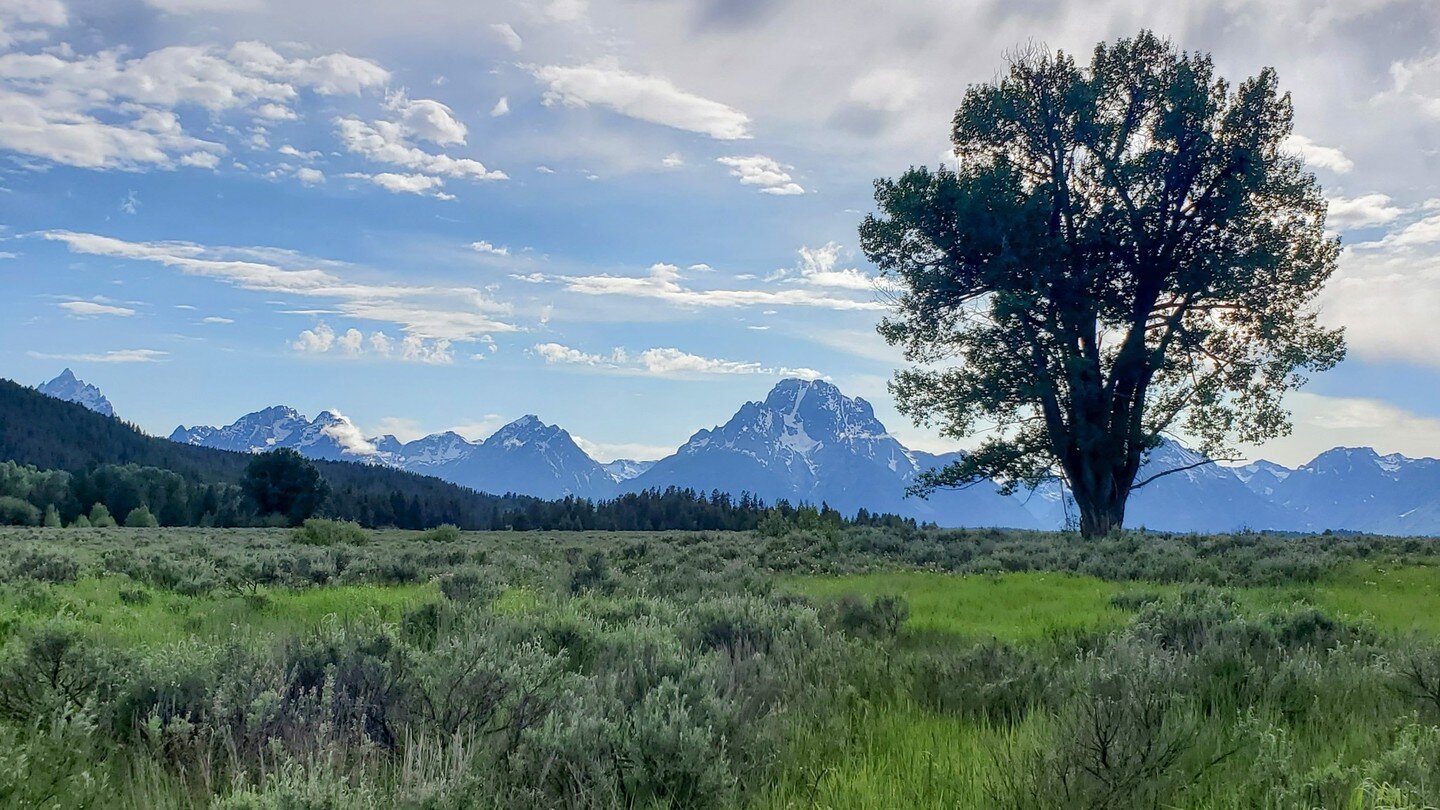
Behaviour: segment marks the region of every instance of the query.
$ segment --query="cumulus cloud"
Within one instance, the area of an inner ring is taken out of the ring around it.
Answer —
[[[508,97],[502,96],[492,108],[489,114],[492,117],[502,117],[509,114],[510,110]]]
[[[100,235],[65,231],[42,232],[42,238],[63,243],[74,253],[154,263],[194,276],[208,278],[248,290],[266,293],[328,299],[335,312],[355,319],[396,324],[410,337],[429,340],[474,341],[486,334],[516,331],[516,327],[497,318],[511,308],[490,298],[486,292],[470,287],[358,283],[338,275],[339,263],[321,261],[290,252],[271,248],[211,247],[189,242],[130,242]]]
[[[73,316],[79,317],[112,316],[129,317],[137,314],[135,309],[90,301],[67,301],[57,305]]]
[[[324,95],[355,94],[387,82],[390,74],[376,63],[338,52],[306,59],[287,57],[261,42],[240,42],[226,49],[214,46],[171,46],[133,57],[119,49],[81,55],[66,47],[38,53],[13,52],[0,55],[0,148],[56,163],[96,169],[189,166],[213,168],[226,146],[185,133],[174,110],[191,106],[216,114],[246,109],[258,114],[293,101],[304,90]]]
[[[444,103],[431,99],[410,100],[402,93],[393,96],[387,100],[387,108],[397,113],[406,135],[442,146],[465,144],[468,134],[466,127]]]
[[[683,91],[664,78],[628,72],[612,64],[595,63],[581,66],[540,66],[532,69],[533,75],[548,86],[543,98],[546,105],[560,104],[572,107],[602,106],[628,117],[724,140],[750,138],[750,119],[745,113],[718,102]]]
[[[840,244],[831,241],[820,247],[802,246],[799,250],[799,260],[795,275],[782,271],[780,277],[794,283],[801,283],[816,287],[871,292],[890,290],[891,286],[883,278],[871,275],[856,268],[839,268]]]
[[[383,332],[377,331],[367,336],[358,329],[350,328],[339,334],[325,323],[321,322],[311,329],[303,330],[290,345],[293,350],[307,354],[332,354],[354,358],[396,359],[401,361],[431,364],[453,364],[452,341],[445,339],[427,339],[417,335],[407,335],[397,343]]]
[[[684,307],[699,308],[724,308],[779,305],[811,307],[839,310],[883,310],[884,305],[872,300],[863,301],[829,290],[793,289],[701,289],[684,284],[679,268],[673,264],[657,263],[650,268],[648,275],[642,277],[603,275],[565,276],[543,276],[540,280],[561,283],[568,291],[588,295],[614,295],[657,300]]]
[[[337,134],[346,150],[372,161],[406,168],[421,174],[479,181],[505,180],[509,177],[502,171],[487,169],[481,162],[468,158],[456,158],[446,154],[429,153],[410,144],[408,139],[413,135],[410,125],[401,122],[387,121],[367,122],[353,117],[335,118]]]
[[[412,174],[385,172],[373,174],[353,172],[343,175],[347,178],[366,181],[393,193],[404,193],[435,197],[444,200],[454,200],[455,196],[443,191],[445,181],[439,177],[417,173]]]
[[[1312,167],[1326,169],[1339,174],[1349,173],[1354,167],[1354,162],[1338,148],[1322,145],[1303,135],[1293,134],[1286,139],[1285,147],[1297,153]]]
[[[27,352],[28,356],[38,359],[67,361],[68,362],[119,363],[142,363],[159,362],[168,358],[169,352],[149,349],[124,349],[95,353],[45,353],[33,351]]]
[[[375,446],[365,437],[363,433],[349,418],[344,416],[339,410],[333,408],[328,411],[334,419],[320,430],[321,434],[330,438],[348,454],[359,456],[373,456],[378,452]]]
[[[582,366],[615,373],[662,377],[696,377],[712,375],[773,375],[814,379],[822,377],[820,373],[807,368],[769,367],[757,362],[747,362],[705,357],[670,347],[649,348],[637,353],[628,352],[622,348],[616,348],[604,355],[589,353],[554,342],[537,344],[532,349],[548,364]]]
[[[30,26],[46,27],[56,27],[65,25],[69,20],[65,5],[59,0],[19,0],[19,2],[0,3],[0,47],[8,47],[23,39],[33,37],[38,31]]]
[[[295,176],[302,184],[309,185],[317,185],[325,182],[326,178],[324,173],[317,169],[309,167],[300,167],[295,172]]]
[[[475,241],[469,244],[470,248],[477,252],[499,256],[510,256],[510,249],[505,246],[497,246],[485,240]]]
[[[762,193],[777,195],[797,195],[805,193],[805,189],[795,182],[783,166],[773,159],[763,155],[733,156],[717,158],[717,162],[728,167],[731,175],[739,178],[742,184],[759,186]]]
[[[1362,228],[1388,224],[1394,221],[1405,213],[1405,209],[1398,207],[1388,195],[1377,193],[1372,193],[1353,198],[1338,196],[1329,199],[1327,223],[1340,228]]]

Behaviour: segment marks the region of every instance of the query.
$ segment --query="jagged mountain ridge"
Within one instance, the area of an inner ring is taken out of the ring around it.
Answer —
[[[478,442],[448,431],[403,443],[391,435],[365,439],[348,419],[331,410],[312,420],[283,405],[250,414],[225,427],[177,428],[172,440],[251,452],[289,445],[310,456],[378,464],[431,475],[484,491],[596,498],[656,487],[676,486],[754,494],[768,501],[827,503],[844,511],[893,512],[947,525],[1059,528],[1074,520],[1077,510],[1056,484],[1003,497],[989,481],[964,490],[938,492],[924,500],[904,496],[918,473],[954,461],[959,453],[931,454],[906,448],[887,431],[865,399],[848,397],[826,381],[784,380],[760,400],[743,404],[727,423],[698,431],[673,454],[657,461],[618,460],[602,464],[589,457],[565,430],[527,415]],[[1242,529],[1300,531],[1341,530],[1440,535],[1440,460],[1378,455],[1367,448],[1337,448],[1294,470],[1265,460],[1234,468],[1218,465],[1171,440],[1151,452],[1137,481],[1161,471],[1191,467],[1156,479],[1132,494],[1125,525],[1170,531],[1220,532]]]
[[[36,386],[37,391],[48,396],[82,405],[88,409],[106,416],[114,416],[114,409],[110,402],[97,387],[77,378],[70,368],[66,368],[58,375],[49,381]]]

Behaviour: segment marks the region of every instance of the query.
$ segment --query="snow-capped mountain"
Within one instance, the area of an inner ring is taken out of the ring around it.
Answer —
[[[637,477],[650,469],[656,462],[652,460],[617,459],[601,465],[607,474],[616,482],[626,481]]]
[[[588,456],[564,429],[526,415],[479,442],[448,431],[403,443],[390,434],[367,439],[345,416],[330,410],[311,420],[292,408],[277,406],[249,414],[226,427],[177,427],[171,440],[248,453],[289,446],[310,457],[389,465],[494,493],[515,492],[549,498],[568,496],[604,498],[618,493],[670,486],[753,494],[767,501],[826,503],[843,511],[892,512],[943,525],[1062,528],[1077,515],[1073,502],[1056,483],[1006,497],[989,481],[960,491],[941,491],[924,500],[904,495],[919,473],[958,460],[960,453],[934,454],[909,450],[890,434],[864,399],[847,397],[829,382],[792,379],[778,383],[763,400],[745,403],[726,424],[697,432],[675,453],[658,461],[618,460],[601,465]],[[1150,453],[1137,480],[1168,470],[1177,470],[1138,489],[1128,505],[1126,525],[1160,530],[1210,532],[1250,528],[1301,531],[1339,530],[1440,535],[1440,460],[1380,455],[1367,448],[1337,448],[1294,470],[1265,460],[1234,468],[1219,465],[1171,440]],[[64,383],[59,390],[94,391],[67,371],[50,384]]]
[[[69,368],[65,368],[57,377],[36,387],[37,392],[59,399],[79,404],[90,410],[106,416],[115,416],[112,404],[108,401],[99,388],[78,379]]]
[[[503,427],[483,442],[470,443],[453,433],[429,436],[404,446],[399,467],[432,475],[485,492],[500,493],[513,492],[547,498],[570,496],[600,498],[612,494],[614,481],[601,465],[581,450],[568,432],[557,426],[545,424],[537,416],[527,415]]]
[[[1306,530],[1336,529],[1391,534],[1440,534],[1440,460],[1429,458],[1409,458],[1398,454],[1382,455],[1370,448],[1341,448],[1327,451],[1289,474],[1274,487],[1273,500],[1297,515]]]
[[[565,430],[542,422],[536,416],[526,416],[506,426],[484,442],[473,442],[453,432],[437,433],[404,444],[391,434],[367,439],[349,419],[335,411],[325,411],[312,420],[288,406],[275,406],[248,414],[225,427],[177,427],[169,438],[173,441],[239,452],[262,452],[281,447],[292,448],[310,458],[382,464],[437,477],[478,490],[497,493],[514,492],[552,499],[569,495],[591,498],[603,497],[613,492],[614,478],[580,449]]]
[[[788,379],[775,386],[763,401],[745,403],[726,424],[698,432],[674,454],[659,461],[644,474],[621,483],[622,489],[633,490],[677,486],[706,491],[748,492],[770,502],[782,499],[829,505],[847,513],[862,508],[880,512],[893,512],[950,525],[1036,526],[1035,520],[1014,501],[996,494],[994,486],[979,486],[957,492],[940,492],[928,500],[905,497],[905,490],[923,468],[910,451],[890,435],[866,400],[847,397],[828,381]]]

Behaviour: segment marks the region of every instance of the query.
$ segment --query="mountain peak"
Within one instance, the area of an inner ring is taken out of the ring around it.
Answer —
[[[79,404],[95,412],[108,416],[114,416],[113,407],[98,387],[86,383],[76,377],[71,369],[66,368],[53,379],[37,387],[36,390],[51,397]]]

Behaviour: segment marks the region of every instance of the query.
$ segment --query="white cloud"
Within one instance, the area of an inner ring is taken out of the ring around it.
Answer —
[[[677,449],[673,446],[623,442],[597,442],[572,434],[572,438],[585,453],[598,462],[607,463],[618,459],[643,460],[655,460],[671,455]]]
[[[105,50],[81,56],[66,46],[39,53],[0,53],[0,148],[57,163],[98,169],[170,168],[178,163],[213,168],[226,145],[197,138],[185,132],[173,110],[193,106],[215,114],[248,109],[262,115],[295,99],[303,89],[324,95],[355,94],[387,82],[390,74],[374,62],[338,53],[309,58],[290,58],[259,42],[241,42],[227,49],[211,46],[171,46],[131,58],[123,50]]]
[[[775,195],[797,195],[805,193],[805,189],[796,183],[781,164],[767,156],[754,155],[752,156],[733,156],[717,158],[717,162],[730,168],[730,174],[739,178],[742,184],[760,186],[760,192]]]
[[[42,232],[44,239],[65,243],[73,253],[149,262],[174,268],[188,275],[209,278],[252,291],[330,299],[335,312],[356,319],[397,324],[409,337],[453,341],[477,341],[483,334],[516,331],[516,327],[496,317],[511,310],[508,305],[492,300],[485,292],[469,287],[355,283],[336,274],[339,263],[323,262],[288,251],[265,248],[210,247],[188,242],[129,242],[100,235],[62,231]]]
[[[544,6],[544,14],[552,20],[559,22],[571,22],[581,19],[586,13],[588,9],[588,0],[550,0]]]
[[[436,197],[443,200],[454,200],[454,196],[443,191],[444,183],[443,178],[422,174],[408,174],[385,172],[374,174],[353,172],[343,175],[347,178],[368,181],[393,193],[405,193]]]
[[[833,241],[817,248],[802,246],[799,250],[798,277],[788,280],[816,287],[875,292],[888,290],[892,287],[882,278],[870,275],[856,268],[838,268],[840,246]]]
[[[303,330],[290,345],[294,351],[309,354],[337,354],[349,357],[373,357],[431,364],[453,364],[452,341],[445,339],[427,339],[415,334],[405,336],[400,342],[398,352],[394,340],[379,330],[367,336],[358,329],[351,328],[342,333],[337,333],[323,321],[311,329]]]
[[[510,110],[508,97],[502,96],[492,108],[489,114],[492,117],[501,117],[509,114]]]
[[[295,172],[295,177],[302,183],[306,185],[314,185],[324,183],[326,179],[324,173],[317,169],[309,167],[300,167]]]
[[[1330,198],[1327,223],[1340,228],[1362,228],[1388,224],[1405,213],[1405,209],[1396,206],[1388,195],[1377,193],[1372,193],[1353,198],[1338,196]]]
[[[678,153],[672,153],[662,158],[661,163],[662,167],[667,168],[678,168],[685,165],[685,161],[682,155]]]
[[[698,289],[683,285],[678,266],[660,263],[652,266],[648,275],[643,277],[603,275],[577,276],[545,276],[544,280],[562,283],[568,291],[588,295],[616,295],[661,300],[678,306],[723,308],[764,305],[801,306],[840,310],[883,310],[884,305],[874,301],[860,301],[825,290],[793,289]]]
[[[1349,173],[1354,167],[1354,163],[1340,149],[1322,145],[1303,135],[1292,134],[1285,141],[1286,148],[1299,154],[1312,167],[1326,169],[1340,174]]]
[[[407,135],[443,146],[466,144],[468,130],[449,107],[438,101],[431,99],[410,100],[402,93],[393,95],[386,103],[387,108],[397,113]]]
[[[497,246],[485,240],[481,240],[470,243],[469,247],[477,252],[500,256],[510,256],[510,249],[505,246]]]
[[[183,166],[200,168],[213,169],[219,165],[220,159],[219,155],[209,152],[193,152],[181,156],[180,163]]]
[[[756,362],[746,362],[704,357],[671,347],[650,348],[637,353],[631,353],[622,348],[615,348],[608,355],[592,354],[554,342],[537,344],[532,348],[547,364],[583,366],[611,372],[659,377],[675,377],[690,378],[715,375],[774,375],[815,379],[823,376],[819,372],[806,368],[768,367]]]
[[[280,154],[308,161],[314,160],[319,158],[323,155],[318,151],[302,151],[289,144],[284,144],[276,151]]]
[[[915,76],[904,70],[892,68],[880,68],[871,71],[855,80],[849,88],[849,96],[853,101],[871,109],[892,113],[901,111],[911,104],[920,93],[921,84]]]
[[[160,10],[176,14],[252,11],[263,9],[263,0],[145,0],[146,4]]]
[[[60,27],[68,23],[68,15],[65,5],[59,0],[12,0],[0,4],[0,47],[8,47],[18,41],[32,36],[35,31],[28,26]]]
[[[726,105],[681,90],[664,78],[627,72],[612,64],[596,63],[582,66],[545,66],[533,68],[534,75],[549,86],[543,100],[547,105],[560,104],[573,107],[604,106],[628,117],[725,140],[750,138],[750,118],[742,112]]]
[[[67,301],[57,305],[72,315],[78,317],[111,316],[129,317],[136,314],[136,310],[127,307],[123,307],[89,301]]]
[[[168,357],[169,352],[149,349],[125,349],[108,351],[100,353],[46,353],[31,351],[27,353],[31,358],[74,362],[117,363],[140,363],[159,362]]]
[[[499,38],[501,42],[513,52],[519,52],[523,47],[523,41],[519,34],[507,23],[496,23],[489,26],[490,30]]]
[[[234,319],[220,316],[209,316],[202,318],[201,322],[207,324],[214,324],[218,325],[231,324],[235,323]]]
[[[335,118],[335,125],[343,146],[350,152],[360,155],[371,161],[408,168],[420,173],[479,181],[508,180],[505,172],[488,169],[478,161],[466,158],[455,158],[445,154],[428,153],[409,144],[407,138],[410,133],[408,126],[397,122],[383,121],[366,122],[356,118]]]
[[[366,438],[361,430],[338,410],[333,408],[328,410],[335,420],[321,429],[321,434],[333,439],[344,451],[352,455],[361,456],[374,456],[377,452],[375,446]]]
[[[1297,391],[1286,398],[1286,405],[1291,410],[1294,429],[1291,435],[1270,441],[1262,446],[1243,448],[1248,458],[1264,458],[1293,466],[1308,462],[1319,454],[1334,447],[1371,447],[1383,454],[1398,452],[1414,455],[1418,452],[1434,454],[1434,448],[1440,447],[1440,418],[1418,414],[1388,402],[1374,398],[1330,396]]]

